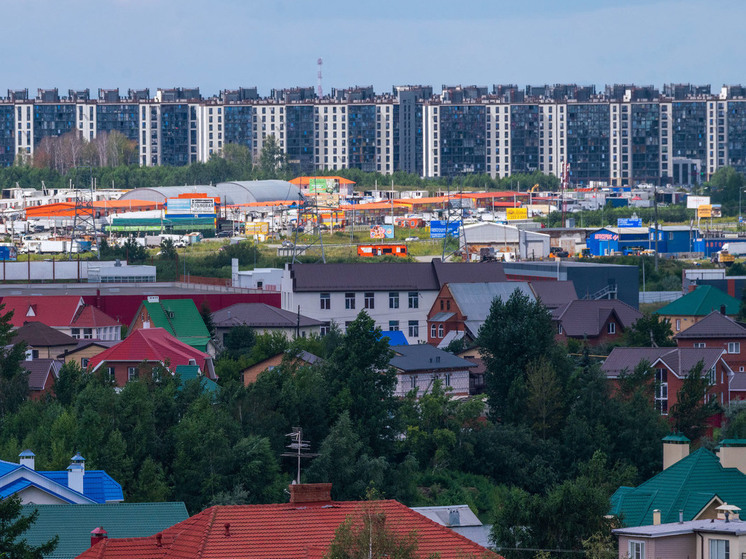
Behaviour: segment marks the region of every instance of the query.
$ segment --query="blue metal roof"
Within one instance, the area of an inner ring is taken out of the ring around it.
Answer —
[[[122,486],[104,471],[100,470],[86,470],[83,478],[84,484],[84,489],[83,494],[90,499],[97,503],[105,503],[108,501],[124,501]],[[45,477],[63,486],[67,487],[68,472],[66,471],[58,471],[38,472]]]
[[[379,339],[384,338],[384,337],[389,338],[389,345],[392,346],[405,345],[409,345],[408,341],[405,336],[403,331],[382,331]]]

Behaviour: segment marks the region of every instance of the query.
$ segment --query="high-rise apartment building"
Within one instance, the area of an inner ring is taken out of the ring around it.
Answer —
[[[565,168],[572,185],[691,184],[705,179],[727,164],[746,173],[746,87],[726,86],[713,96],[708,85],[666,84],[662,93],[653,86],[611,85],[598,94],[594,87],[560,84],[521,87],[515,85],[473,86],[445,86],[435,95],[431,86],[411,85],[394,87],[391,93],[377,95],[371,86],[335,90],[319,99],[313,87],[274,89],[268,97],[260,97],[255,87],[225,90],[215,97],[203,98],[198,88],[159,89],[152,98],[149,90],[130,90],[122,97],[117,89],[100,89],[92,99],[88,90],[71,90],[62,98],[57,89],[40,89],[34,99],[24,90],[12,90],[0,103],[0,165],[11,166],[19,153],[32,156],[45,137],[60,136],[73,131],[89,142],[103,132],[119,132],[136,143],[141,165],[185,165],[219,155],[228,143],[246,146],[257,161],[270,136],[300,175],[319,170],[352,168],[389,174],[402,170],[426,177],[457,177],[480,172],[496,178],[537,171],[561,177]]]

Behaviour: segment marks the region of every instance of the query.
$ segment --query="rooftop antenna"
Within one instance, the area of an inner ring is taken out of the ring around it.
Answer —
[[[292,441],[286,446],[293,451],[291,452],[282,453],[281,456],[286,457],[293,457],[297,459],[297,473],[295,483],[300,484],[301,480],[301,458],[312,458],[318,456],[318,454],[309,452],[310,448],[310,442],[307,440],[303,440],[303,430],[299,427],[293,427],[292,432],[285,435]]]
[[[317,58],[318,72],[317,77],[318,79],[317,94],[319,98],[323,98],[322,79],[322,68],[323,62],[322,58]]]

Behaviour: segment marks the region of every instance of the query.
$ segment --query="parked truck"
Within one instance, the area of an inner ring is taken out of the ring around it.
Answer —
[[[731,255],[735,256],[739,256],[746,255],[746,242],[730,242],[726,243],[722,246],[722,250],[727,251]]]

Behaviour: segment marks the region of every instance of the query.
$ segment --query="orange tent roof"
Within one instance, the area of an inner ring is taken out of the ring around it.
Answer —
[[[345,178],[337,176],[319,176],[307,177],[303,176],[292,179],[288,182],[298,186],[308,186],[310,183],[310,179],[334,179],[342,185],[351,184],[356,184],[355,182]]]
[[[75,215],[75,202],[59,202],[37,206],[27,207],[25,211],[27,219],[31,218],[54,217],[71,217]],[[97,210],[118,209],[141,210],[162,208],[162,204],[153,201],[137,200],[106,200],[104,201],[96,201],[91,204],[93,209]],[[78,214],[90,214],[92,210],[80,209]]]
[[[373,202],[369,203],[353,204],[341,205],[340,208],[345,211],[349,211],[384,210],[390,210],[392,206],[390,202]]]

